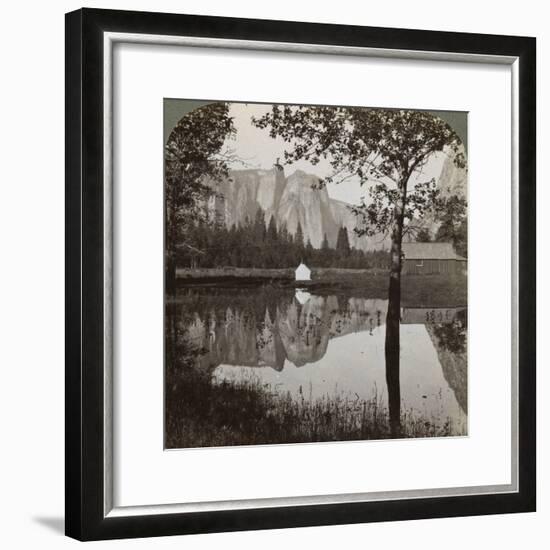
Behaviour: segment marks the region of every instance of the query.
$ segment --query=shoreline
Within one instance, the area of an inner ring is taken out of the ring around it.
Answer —
[[[296,281],[292,269],[275,269],[240,268],[216,269],[179,270],[176,286],[176,295],[166,295],[167,302],[176,301],[178,291],[204,290],[221,291],[225,289],[240,292],[263,288],[270,292],[286,292],[298,289],[320,294],[353,295],[372,298],[387,299],[388,293],[389,275],[388,271],[377,269],[368,270],[362,269],[312,268],[312,281]],[[408,274],[402,276],[402,304],[408,307],[467,307],[468,299],[468,285],[467,276],[459,274]]]
[[[239,278],[250,279],[254,278],[265,279],[273,279],[290,280],[294,281],[295,277],[295,268],[254,268],[232,267],[220,267],[218,268],[176,268],[176,279],[181,280],[191,280],[221,278]],[[384,269],[376,268],[362,269],[340,268],[326,267],[328,268],[311,268],[313,283],[317,277],[321,280],[332,276],[341,275],[346,276],[371,275],[386,275],[390,272]]]

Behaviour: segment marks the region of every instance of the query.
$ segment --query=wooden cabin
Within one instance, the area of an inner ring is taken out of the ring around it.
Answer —
[[[402,243],[402,274],[445,274],[466,273],[467,269],[467,259],[462,257],[455,252],[451,242],[413,242],[413,243]]]

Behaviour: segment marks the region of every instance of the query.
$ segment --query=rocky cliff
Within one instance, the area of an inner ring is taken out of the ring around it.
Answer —
[[[442,195],[446,197],[453,195],[465,198],[467,197],[467,171],[465,168],[457,167],[455,164],[455,155],[450,153],[444,161],[439,179],[437,185]],[[460,147],[458,152],[464,155],[465,151],[463,146]]]
[[[249,169],[231,171],[227,180],[211,185],[216,192],[210,206],[217,219],[229,226],[242,223],[248,218],[253,220],[259,206],[266,212],[266,224],[273,215],[278,227],[285,225],[291,234],[295,234],[298,224],[302,226],[305,242],[309,239],[313,247],[320,248],[325,234],[331,247],[335,247],[339,228],[346,227],[351,246],[364,250],[370,250],[384,248],[385,243],[379,239],[358,236],[355,232],[356,220],[347,203],[329,198],[326,188],[316,188],[319,180],[316,176],[298,170],[287,176],[281,168],[275,167],[270,170]]]
[[[346,227],[351,246],[363,250],[373,250],[389,248],[388,238],[359,236],[354,231],[357,225],[357,219],[350,209],[350,204],[330,198],[326,188],[318,189],[319,178],[314,175],[298,170],[287,176],[281,166],[274,166],[271,170],[252,169],[231,171],[227,179],[211,185],[216,192],[210,203],[211,210],[218,220],[229,226],[243,224],[247,218],[253,220],[259,206],[266,212],[266,225],[273,215],[278,227],[285,225],[291,234],[295,234],[298,224],[302,226],[305,242],[309,239],[313,247],[320,248],[325,234],[331,247],[335,247],[339,228]],[[443,196],[455,195],[466,197],[467,191],[467,171],[454,165],[454,155],[449,155],[443,164],[437,185]],[[435,231],[438,225],[432,215],[426,215],[425,226]]]

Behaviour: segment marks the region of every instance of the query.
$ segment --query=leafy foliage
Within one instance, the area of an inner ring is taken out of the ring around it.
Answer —
[[[417,233],[416,238],[416,242],[431,242],[432,240],[432,236],[430,231],[426,228],[421,228]]]
[[[435,240],[441,242],[452,242],[455,249],[462,256],[467,257],[468,253],[467,246],[467,234],[468,236],[466,209],[466,203],[465,198],[454,196],[439,200],[438,211],[441,213],[440,218],[441,224],[436,232]]]
[[[221,153],[225,139],[234,132],[233,121],[229,114],[229,105],[225,103],[213,103],[191,111],[180,120],[170,135],[165,148],[165,194],[166,216],[166,243],[168,253],[172,255],[180,235],[191,225],[205,218],[205,201],[212,192],[206,182],[208,177],[217,182],[228,175],[227,165]]]

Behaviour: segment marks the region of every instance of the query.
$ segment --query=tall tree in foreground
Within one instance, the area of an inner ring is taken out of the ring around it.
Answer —
[[[165,149],[165,241],[166,289],[171,290],[175,282],[175,262],[177,246],[189,231],[200,222],[206,221],[207,214],[205,206],[206,199],[214,192],[207,184],[207,180],[218,181],[227,176],[227,166],[222,153],[222,148],[226,138],[234,132],[233,121],[229,114],[229,105],[225,103],[213,103],[194,110],[182,117],[169,136]]]
[[[400,415],[399,354],[400,348],[400,337],[399,333],[401,294],[402,241],[404,234],[415,219],[420,219],[426,210],[438,207],[438,196],[434,179],[422,183],[417,179],[431,156],[445,149],[451,149],[455,154],[455,164],[465,166],[465,159],[458,151],[461,142],[457,135],[443,120],[430,114],[416,111],[339,107],[280,106],[274,105],[269,113],[252,121],[257,127],[268,129],[272,138],[281,137],[289,145],[284,154],[286,163],[303,160],[316,164],[323,158],[329,161],[334,172],[319,185],[331,182],[341,183],[351,178],[357,178],[361,185],[369,184],[368,199],[352,209],[358,220],[356,232],[360,235],[390,234],[391,238],[391,258],[386,325],[385,353],[391,428],[395,433],[399,433]]]

